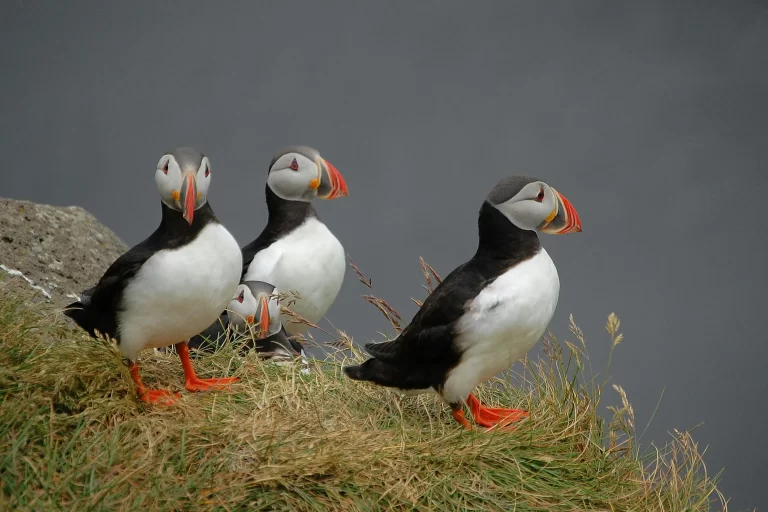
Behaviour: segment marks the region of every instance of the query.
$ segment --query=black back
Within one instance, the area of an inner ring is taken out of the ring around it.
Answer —
[[[205,204],[195,212],[192,226],[183,219],[182,212],[174,210],[161,202],[162,216],[160,225],[149,237],[132,248],[113,262],[100,279],[97,285],[83,292],[81,300],[69,304],[65,309],[64,313],[71,318],[82,328],[95,338],[95,329],[119,341],[119,330],[117,320],[118,313],[122,308],[123,291],[128,283],[137,273],[145,262],[158,251],[177,248],[190,243],[196,238],[205,226],[212,222],[218,222],[209,203]]]
[[[396,339],[388,342],[366,344],[365,348],[376,361],[370,360],[360,366],[345,368],[348,376],[360,380],[368,380],[387,386],[405,389],[424,389],[430,387],[441,390],[448,372],[460,361],[461,353],[455,342],[455,326],[464,313],[467,305],[486,287],[511,267],[536,255],[541,247],[537,234],[533,231],[519,229],[500,212],[486,201],[481,208],[478,221],[479,233],[478,249],[472,258],[449,273],[441,283],[425,301],[410,323]]]
[[[241,346],[239,352],[242,356],[251,350],[261,354],[271,353],[282,349],[291,353],[296,357],[300,356],[302,348],[301,344],[289,337],[283,327],[280,331],[264,339],[248,338]],[[205,330],[193,337],[188,342],[189,347],[204,353],[214,353],[227,342],[226,331],[229,325],[228,313],[224,312],[220,317]],[[170,347],[164,347],[159,350],[166,352],[169,351]]]
[[[252,242],[242,248],[243,267],[241,274],[241,281],[245,276],[249,266],[258,252],[268,247],[276,241],[300,226],[308,217],[318,217],[311,203],[303,201],[292,201],[283,199],[276,195],[267,184],[266,189],[266,199],[268,210],[268,220],[267,224],[259,236]]]
[[[280,331],[264,339],[260,340],[249,339],[245,344],[244,351],[251,350],[261,354],[272,353],[278,351],[287,351],[297,358],[301,353],[302,347],[298,342],[288,336],[283,326]]]

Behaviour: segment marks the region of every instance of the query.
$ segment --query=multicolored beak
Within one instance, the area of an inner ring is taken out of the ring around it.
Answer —
[[[561,194],[551,187],[550,187],[555,196],[556,202],[555,207],[547,220],[538,227],[540,231],[550,234],[563,234],[582,231],[582,226],[578,214],[572,204]]]
[[[318,166],[320,170],[320,182],[317,191],[317,197],[324,199],[334,199],[348,196],[348,189],[345,180],[339,171],[331,164],[323,158],[319,158],[318,162]]]
[[[270,319],[268,306],[269,300],[269,296],[261,293],[257,298],[257,308],[255,317],[258,321],[256,332],[257,339],[263,339],[267,337],[269,330]]]
[[[183,214],[183,218],[192,226],[197,197],[195,177],[193,173],[186,173],[183,178],[179,201]]]

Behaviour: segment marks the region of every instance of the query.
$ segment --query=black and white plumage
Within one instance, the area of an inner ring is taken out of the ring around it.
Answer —
[[[185,372],[187,390],[195,391],[224,386],[238,379],[198,379],[189,362],[186,340],[211,324],[230,300],[239,280],[242,255],[236,241],[226,228],[218,222],[206,198],[211,177],[211,166],[208,158],[193,148],[178,148],[160,157],[155,174],[156,184],[161,196],[162,220],[154,233],[114,261],[94,287],[84,292],[80,300],[67,306],[64,312],[93,337],[97,331],[116,340],[123,356],[131,361],[131,371],[144,401],[166,403],[173,401],[172,393],[162,390],[147,390],[141,382],[135,360],[141,350],[176,344]]]
[[[558,300],[560,285],[555,265],[541,245],[536,231],[557,234],[581,231],[581,222],[574,208],[567,199],[544,182],[531,177],[515,176],[503,180],[494,187],[481,207],[478,220],[479,240],[477,251],[471,259],[451,272],[425,301],[408,326],[393,341],[366,344],[365,348],[372,357],[362,364],[345,368],[345,373],[352,379],[371,382],[410,394],[436,392],[451,406],[454,418],[468,429],[470,425],[463,415],[461,404],[466,399],[471,408],[475,422],[486,427],[509,422],[527,415],[525,411],[483,407],[471,392],[479,384],[507,368],[531,349],[544,333],[554,313]]]
[[[268,210],[268,222],[259,236],[242,249],[243,259],[241,281],[262,281],[272,284],[282,291],[294,295],[286,300],[286,308],[312,323],[317,323],[326,313],[335,300],[343,282],[346,268],[345,251],[338,239],[318,217],[311,203],[313,198],[332,199],[348,196],[347,184],[339,171],[312,148],[303,146],[285,148],[275,155],[270,163],[266,186],[266,199]],[[289,317],[285,317],[282,325],[289,335],[306,333],[307,325]]]

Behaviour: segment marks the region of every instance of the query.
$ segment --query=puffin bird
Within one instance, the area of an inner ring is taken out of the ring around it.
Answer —
[[[238,286],[237,295],[230,305],[228,314],[231,318],[230,323],[236,332],[246,332],[251,334],[247,347],[263,355],[282,360],[291,359],[305,355],[301,344],[285,335],[282,324],[278,289],[273,285],[258,281],[246,281]]]
[[[344,179],[337,169],[312,148],[304,146],[295,146],[280,150],[270,162],[266,185],[266,199],[268,210],[268,222],[259,236],[242,249],[243,261],[241,281],[260,281],[271,283],[282,291],[292,295],[285,303],[287,309],[312,323],[317,323],[325,314],[335,300],[343,282],[346,266],[344,248],[336,237],[318,217],[311,203],[314,198],[329,200],[347,196],[348,190]],[[292,336],[306,332],[308,326],[293,317],[283,319],[283,329]]]
[[[502,180],[494,187],[480,208],[478,223],[479,239],[477,250],[472,258],[452,271],[425,301],[410,323],[394,340],[364,345],[372,357],[360,365],[344,368],[346,375],[354,380],[367,381],[408,394],[435,392],[451,407],[453,418],[466,428],[472,428],[463,413],[462,402],[466,400],[478,425],[490,428],[520,419],[528,415],[527,411],[484,407],[471,392],[477,385],[504,370],[529,351],[543,335],[555,311],[560,287],[557,269],[540,243],[537,233],[562,234],[581,231],[581,222],[575,209],[565,197],[543,181],[532,177],[514,176]]]
[[[225,313],[206,330],[190,339],[188,346],[206,352],[213,352],[226,341],[228,332],[246,336],[246,341],[241,348],[241,353],[253,350],[267,359],[290,360],[305,355],[301,344],[285,335],[282,326],[280,307],[278,299],[279,292],[273,285],[259,281],[248,281],[238,285]]]
[[[183,366],[186,390],[197,391],[226,387],[239,378],[199,379],[191,364],[186,340],[211,324],[226,306],[239,282],[242,254],[236,241],[227,229],[219,223],[207,199],[211,176],[211,165],[208,157],[193,148],[181,147],[163,155],[158,162],[155,174],[156,185],[160,194],[162,215],[159,227],[146,239],[115,260],[94,287],[83,292],[81,299],[67,306],[64,312],[93,337],[99,332],[116,340],[121,353],[128,361],[132,378],[137,386],[140,398],[145,402],[168,405],[181,395],[165,390],[150,390],[142,383],[136,358],[141,350],[174,344]]]

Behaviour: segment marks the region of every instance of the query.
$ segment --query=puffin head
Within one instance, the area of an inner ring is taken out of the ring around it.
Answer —
[[[524,176],[512,176],[501,180],[491,191],[487,198],[488,203],[506,216],[508,220],[520,229],[529,230],[535,230],[550,234],[562,234],[582,231],[581,221],[575,209],[563,195],[544,182],[535,178]]]
[[[256,339],[263,339],[279,332],[282,327],[278,297],[278,290],[273,285],[260,281],[247,281],[237,286],[233,299],[227,308],[230,321],[236,328],[253,327]]]
[[[191,225],[193,221],[194,211],[206,204],[211,171],[209,159],[194,148],[184,147],[179,147],[163,155],[158,162],[155,176],[156,184],[162,200],[169,208],[182,212],[185,220]]]
[[[267,184],[274,193],[279,197],[286,200],[310,202],[315,197],[323,199],[333,199],[348,196],[348,190],[344,179],[338,170],[331,164],[320,156],[319,152],[313,148],[305,146],[294,146],[283,149],[274,156],[270,164]]]

